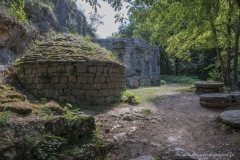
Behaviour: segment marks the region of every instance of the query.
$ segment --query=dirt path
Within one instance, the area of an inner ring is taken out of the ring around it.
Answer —
[[[225,110],[238,109],[240,107],[231,107],[224,109],[210,109],[199,106],[199,95],[192,90],[190,91],[182,90],[183,86],[176,84],[172,84],[164,87],[159,87],[143,88],[133,91],[145,97],[144,93],[151,93],[152,98],[147,100],[136,106],[119,106],[104,113],[95,116],[96,122],[100,125],[102,134],[109,140],[116,142],[117,147],[109,156],[108,160],[126,160],[147,155],[151,155],[157,159],[177,159],[176,157],[184,159],[195,159],[211,159],[215,160],[240,159],[240,131],[235,129],[226,130],[229,128],[214,118]],[[213,154],[219,154],[214,156]]]

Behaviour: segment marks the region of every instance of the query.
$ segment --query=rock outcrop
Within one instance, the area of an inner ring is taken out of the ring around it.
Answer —
[[[72,111],[63,109],[58,103],[52,101],[48,103],[44,102],[33,104],[28,102],[25,96],[15,91],[11,87],[1,84],[0,85],[0,96],[2,101],[2,95],[13,100],[16,96],[19,101],[10,101],[6,103],[1,102],[0,107],[0,160],[30,160],[34,159],[38,160],[49,159],[56,159],[60,160],[71,159],[104,159],[107,151],[111,145],[105,140],[99,137],[95,133],[95,121],[93,117],[85,114],[76,110]],[[13,97],[13,92],[15,93]]]
[[[67,32],[76,33],[80,34],[84,36],[89,35],[93,35],[93,33],[87,23],[86,17],[77,7],[76,2],[72,2],[69,0],[51,0],[53,1],[46,0],[41,1],[32,3],[34,4],[29,3],[25,6],[25,10],[27,17],[28,20],[36,25],[40,33],[48,32],[52,30],[59,32]]]

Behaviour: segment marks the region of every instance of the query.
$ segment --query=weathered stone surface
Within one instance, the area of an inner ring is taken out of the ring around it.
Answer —
[[[26,102],[11,102],[9,103],[5,103],[1,105],[0,106],[0,111],[6,110],[7,112],[8,110],[15,113],[24,114],[28,114],[32,112],[32,105]]]
[[[23,75],[20,81],[25,85],[27,89],[32,90],[36,94],[49,98],[53,98],[62,102],[69,102],[73,103],[80,102],[80,100],[94,104],[99,104],[100,102],[105,103],[111,102],[118,97],[121,91],[125,90],[125,74],[120,73],[121,70],[124,70],[125,67],[121,65],[109,62],[108,63],[104,63],[96,61],[92,62],[90,61],[86,63],[74,62],[46,62],[42,65],[31,63],[33,64],[22,64],[22,68],[31,68],[33,73],[39,69],[35,66],[42,67],[46,67],[46,72],[44,76],[40,73],[35,74],[35,77],[29,78],[29,75]],[[60,73],[58,69],[66,70],[70,69],[70,73],[61,71]],[[54,71],[54,68],[57,68],[56,72],[48,73],[47,71]],[[74,70],[74,76],[72,71],[76,66],[76,70]],[[45,81],[41,79],[50,79],[49,81]],[[99,73],[105,71],[105,74]],[[97,67],[100,66],[100,69]],[[79,72],[84,71],[86,72]]]
[[[142,156],[137,158],[129,159],[130,160],[156,160],[153,156],[149,155],[145,155],[147,156]]]
[[[67,82],[68,84],[68,78],[66,77],[60,77],[60,83],[66,84]]]
[[[234,93],[214,93],[204,94],[200,95],[200,102],[201,106],[208,107],[222,108],[230,106],[239,105],[240,103],[240,93],[236,92],[232,92]]]
[[[76,76],[68,76],[68,81],[71,83],[73,83],[77,81]]]
[[[155,46],[153,46],[148,42],[137,38],[133,39],[127,38],[121,38],[117,39],[100,39],[96,40],[97,43],[109,50],[114,52],[118,54],[118,56],[125,65],[127,69],[126,71],[126,75],[127,87],[131,87],[129,83],[128,78],[131,78],[135,76],[139,76],[140,82],[139,80],[139,85],[143,86],[147,86],[159,84],[160,82],[160,58],[159,47]],[[120,68],[114,68],[110,67],[111,65],[112,64],[108,64],[109,67],[104,67],[104,73],[114,73],[125,74],[125,70],[124,70]],[[138,65],[133,65],[133,64],[137,64]]]
[[[60,106],[57,102],[53,101],[50,102],[45,105],[45,106],[51,109],[51,110],[56,112],[60,114],[67,112],[66,111],[64,108],[60,107]]]
[[[220,114],[220,118],[223,122],[224,123],[225,123],[234,127],[240,128],[240,110],[232,110],[223,112]]]
[[[129,78],[127,79],[129,83],[129,86],[127,87],[134,88],[138,88],[140,83],[139,82],[139,77],[135,76],[133,78]]]

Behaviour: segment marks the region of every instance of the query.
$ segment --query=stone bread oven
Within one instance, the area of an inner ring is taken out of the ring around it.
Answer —
[[[51,53],[47,54],[47,58],[43,58],[43,56],[39,54],[26,55],[20,59],[20,62],[16,65],[19,79],[22,84],[28,89],[34,93],[43,97],[53,98],[61,102],[82,103],[100,104],[113,102],[117,98],[120,96],[120,92],[125,90],[125,67],[120,63],[112,60],[108,60],[103,58],[99,60],[93,56],[77,55],[65,54],[63,55],[59,54]],[[92,50],[96,50],[94,48]]]

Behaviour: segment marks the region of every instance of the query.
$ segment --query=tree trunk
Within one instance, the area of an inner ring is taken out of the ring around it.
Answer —
[[[168,74],[170,75],[171,74],[170,67],[169,60],[167,56],[165,51],[163,49],[161,53],[163,57],[166,64]]]
[[[215,42],[215,50],[217,55],[218,61],[219,59],[222,74],[223,80],[225,85],[227,85],[227,75],[224,68],[224,62],[219,50],[218,45],[217,33],[216,29],[214,25],[213,19],[210,15],[210,22],[213,35]]]
[[[238,59],[239,45],[240,29],[240,15],[238,15],[238,22],[236,27],[235,36],[234,52],[233,68],[234,84],[234,91],[236,91],[238,82]]]
[[[228,85],[230,85],[230,81],[231,67],[231,58],[232,60],[231,55],[231,38],[230,40],[231,32],[231,26],[227,25],[227,37],[228,35],[227,40],[228,41],[227,44],[228,42],[227,47],[227,79]],[[231,18],[228,19],[228,24],[230,24],[231,20]]]

